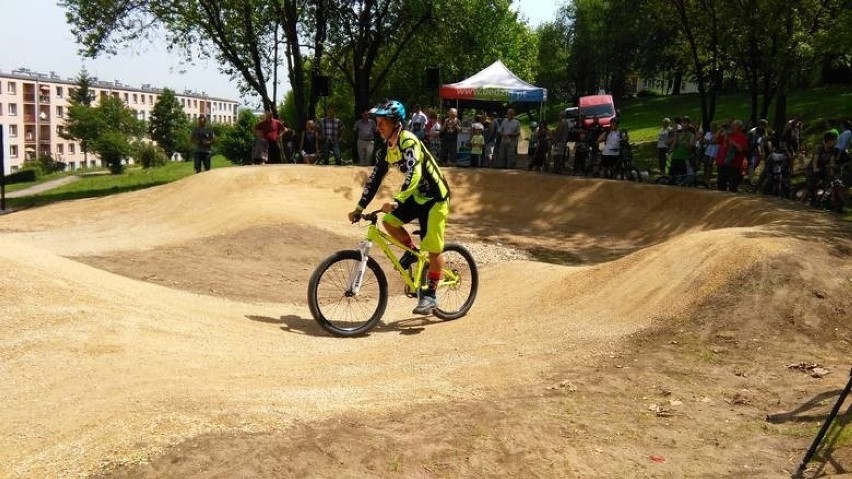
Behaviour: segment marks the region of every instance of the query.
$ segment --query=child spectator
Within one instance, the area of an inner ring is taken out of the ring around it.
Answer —
[[[485,143],[485,139],[483,134],[484,128],[483,124],[478,122],[473,125],[473,132],[470,141],[471,167],[478,167],[482,166],[482,157]]]
[[[268,162],[268,142],[264,137],[263,132],[259,130],[255,130],[255,135],[256,139],[254,141],[251,154],[251,163],[254,165],[260,165]]]

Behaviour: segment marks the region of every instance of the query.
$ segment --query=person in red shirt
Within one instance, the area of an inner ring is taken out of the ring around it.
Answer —
[[[279,144],[279,139],[283,131],[282,123],[276,118],[272,111],[267,110],[263,120],[256,124],[255,128],[268,143],[268,163],[282,163],[281,150]]]
[[[727,191],[736,192],[742,182],[747,164],[747,153],[748,139],[743,129],[742,121],[733,119],[728,128],[723,127],[717,137],[717,141],[720,146],[716,158],[716,163],[718,170],[717,186],[719,191]]]

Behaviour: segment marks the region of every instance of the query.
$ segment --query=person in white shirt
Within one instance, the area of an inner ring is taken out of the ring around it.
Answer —
[[[605,142],[601,154],[601,163],[604,173],[604,177],[608,178],[612,176],[613,169],[616,165],[619,159],[620,152],[621,132],[618,128],[619,124],[617,118],[611,120],[609,130],[602,133],[598,140]]]
[[[425,127],[428,121],[426,114],[421,109],[420,104],[414,106],[414,111],[409,123],[409,130],[417,136],[422,142],[426,134]]]
[[[507,110],[506,117],[500,124],[498,130],[498,134],[501,139],[498,153],[497,168],[514,168],[516,163],[516,157],[519,135],[520,137],[520,122],[515,117],[515,111],[511,108]]]

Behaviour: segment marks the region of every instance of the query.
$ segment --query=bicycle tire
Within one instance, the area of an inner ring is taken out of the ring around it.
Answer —
[[[472,254],[460,244],[450,243],[445,245],[443,254],[445,271],[450,271],[461,276],[461,283],[453,285],[441,285],[436,293],[441,307],[433,309],[433,316],[443,320],[452,320],[457,319],[467,314],[474,303],[478,290],[478,270]],[[462,270],[466,267],[467,271]]]
[[[349,278],[352,271],[361,263],[361,252],[356,250],[345,250],[337,252],[324,260],[313,273],[309,282],[307,296],[309,307],[314,320],[325,330],[335,336],[348,337],[360,335],[369,331],[380,321],[387,307],[388,295],[388,285],[385,273],[373,258],[369,258],[361,289],[358,295],[354,296],[347,292]],[[351,319],[358,311],[370,316],[364,320]],[[321,301],[321,292],[327,294],[327,301]],[[375,277],[374,281],[368,277],[369,272]],[[343,262],[352,263],[347,265],[339,264]],[[322,288],[329,283],[329,289]],[[342,318],[338,319],[338,314],[343,314]],[[323,279],[327,279],[325,284]]]

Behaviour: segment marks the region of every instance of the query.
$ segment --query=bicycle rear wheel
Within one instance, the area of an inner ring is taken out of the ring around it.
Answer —
[[[356,250],[338,251],[319,265],[310,278],[307,295],[308,302],[312,316],[319,325],[333,335],[349,337],[366,333],[378,323],[385,311],[388,299],[388,290],[387,279],[382,269],[372,257],[367,261],[367,268],[361,282],[361,286],[357,294],[351,292],[350,285],[361,261],[361,253]]]
[[[433,310],[434,316],[444,320],[454,320],[466,315],[474,303],[478,289],[478,270],[472,255],[467,249],[460,245],[451,243],[444,246],[443,257],[444,261],[443,276],[436,292],[440,307]]]

